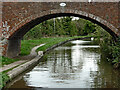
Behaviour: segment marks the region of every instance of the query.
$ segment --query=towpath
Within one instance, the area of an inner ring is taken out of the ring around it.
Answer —
[[[33,48],[32,49],[29,55],[25,56],[24,55],[24,59],[26,58],[27,60],[21,60],[15,62],[4,66],[0,68],[0,72],[2,72],[9,69],[13,68],[24,63],[28,61],[31,61],[27,59],[28,57],[30,60],[31,56],[32,58],[37,56],[37,54],[36,50],[40,47],[45,45],[46,44],[41,44],[37,46],[36,46]]]

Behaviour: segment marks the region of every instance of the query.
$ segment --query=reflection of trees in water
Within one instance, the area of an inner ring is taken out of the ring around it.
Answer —
[[[94,72],[92,72],[91,70],[90,75],[93,80],[92,86],[90,87],[99,88],[120,88],[120,81],[119,77],[120,79],[119,71],[113,69],[111,65],[112,64],[108,64],[107,60],[104,59],[106,58],[101,56],[101,60],[99,60],[98,67],[98,71]]]
[[[70,50],[66,49],[62,49],[64,50],[58,50],[60,51],[55,50],[51,53],[54,54],[48,59],[52,59],[53,61],[54,62],[48,64],[51,65],[51,73],[52,73],[51,77],[53,78],[62,79],[60,80],[74,79],[74,78],[73,74],[69,74],[72,73],[74,73],[74,71],[72,67],[71,54],[71,50],[69,49]]]
[[[71,53],[71,49],[58,49],[60,50],[55,50],[50,53],[49,56],[48,61],[47,59],[48,63],[48,64],[52,74],[51,75],[52,78],[60,79],[61,80],[65,80],[72,79],[72,80],[78,77],[75,76],[76,72],[76,69],[75,68],[77,67],[73,66],[73,63]]]
[[[44,72],[46,69],[45,67],[47,67],[47,70],[49,69],[50,77],[54,79],[56,83],[66,83],[66,81],[67,79],[69,83],[69,80],[76,80],[76,79],[84,80],[83,82],[88,82],[88,86],[90,85],[91,87],[96,88],[113,88],[120,87],[120,78],[119,80],[120,75],[119,75],[118,71],[113,70],[113,68],[108,63],[106,59],[105,61],[105,56],[104,58],[102,52],[101,55],[101,61],[99,58],[99,53],[94,53],[93,49],[94,50],[98,51],[99,49],[95,48],[97,49],[89,48],[84,50],[83,48],[81,49],[77,49],[77,45],[73,45],[75,46],[72,46],[72,49],[63,47],[62,48],[58,48],[54,50],[47,55],[42,59],[44,59],[38,67],[38,71],[42,70],[42,67]],[[89,65],[90,64],[91,64],[91,66],[86,68],[89,68],[87,69],[89,73],[84,73],[86,74],[88,74],[88,76],[84,78],[85,77],[81,76],[82,78],[80,79],[80,76],[78,75],[82,75],[84,72],[84,71],[83,67],[84,69],[86,66],[82,64],[85,63]],[[91,60],[91,62],[93,62],[94,66],[97,62],[97,67],[95,66],[93,67],[96,68],[98,69],[97,70],[93,70],[90,68],[94,68],[92,67],[92,63],[91,63],[89,63],[89,60]],[[74,54],[76,54],[76,52],[81,52],[78,55],[78,56]],[[37,70],[37,67],[36,69],[33,70]],[[78,57],[79,55],[81,56],[79,57]],[[89,76],[90,78],[90,79],[88,78]],[[79,58],[78,60],[76,59]],[[90,69],[90,72],[89,70]]]
[[[100,53],[100,48],[83,48],[83,50],[91,53],[93,52],[94,53],[99,53],[100,55],[101,51]]]
[[[112,66],[104,59],[106,58],[102,52],[100,52],[100,54],[95,52],[98,51],[98,52],[101,50],[98,48],[81,48],[82,46],[83,45],[67,43],[64,47],[64,45],[53,50],[48,54],[48,53],[45,55],[44,56],[38,65],[30,72],[25,75],[24,78],[23,78],[27,85],[35,85],[39,86],[45,83],[45,87],[48,83],[48,85],[60,85],[58,84],[59,82],[61,86],[63,84],[79,87],[80,87],[102,88],[114,88],[119,87],[120,89],[120,78],[119,80],[120,75],[119,71],[113,69]],[[39,83],[40,85],[37,84]],[[101,57],[100,55],[101,53]]]

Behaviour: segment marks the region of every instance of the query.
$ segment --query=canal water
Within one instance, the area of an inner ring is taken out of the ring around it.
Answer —
[[[17,80],[12,83],[9,88],[31,88],[31,87],[35,89],[36,88],[119,88],[120,86],[120,74],[118,70],[115,70],[113,69],[111,64],[107,62],[106,58],[104,54],[100,52],[100,47],[98,44],[94,44],[94,42],[89,40],[76,40],[67,43],[54,49],[45,55],[40,61],[38,65],[33,68],[33,69],[26,73]]]

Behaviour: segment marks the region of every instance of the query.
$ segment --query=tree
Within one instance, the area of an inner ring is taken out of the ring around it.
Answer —
[[[85,23],[84,31],[84,35],[86,35],[90,33],[93,33],[95,30],[95,25],[89,21],[87,21],[86,25]]]

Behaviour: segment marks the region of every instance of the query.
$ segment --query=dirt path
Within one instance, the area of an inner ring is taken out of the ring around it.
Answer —
[[[17,61],[8,65],[6,65],[0,68],[0,72],[10,69],[21,64],[31,60],[33,58],[37,56],[37,54],[36,50],[40,47],[46,44],[40,44],[39,46],[35,46],[34,49],[33,47],[29,55],[21,57],[19,56],[18,58],[22,60],[18,61]],[[17,57],[16,56],[16,58],[17,58]]]

